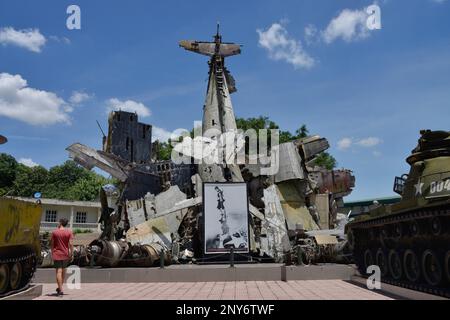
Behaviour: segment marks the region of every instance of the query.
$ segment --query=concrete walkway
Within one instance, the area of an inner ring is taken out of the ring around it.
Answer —
[[[349,283],[342,280],[301,280],[297,281],[257,281],[211,282],[170,282],[148,283],[83,283],[80,290],[73,290],[65,289],[65,295],[61,297],[52,296],[55,291],[55,284],[43,284],[43,294],[35,300],[177,300],[181,299],[188,300],[392,300],[385,296]]]

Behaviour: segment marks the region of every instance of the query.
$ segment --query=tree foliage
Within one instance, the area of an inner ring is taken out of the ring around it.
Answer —
[[[66,190],[66,196],[71,199],[75,199],[83,201],[93,201],[98,198],[98,193],[101,187],[106,184],[111,183],[107,179],[103,177],[92,172],[88,172],[87,176],[79,179],[70,187]]]
[[[336,159],[327,152],[323,152],[317,156],[314,162],[317,166],[323,167],[329,170],[336,168],[337,164],[337,163]]]
[[[154,146],[156,150],[157,156],[157,160],[163,161],[172,159],[171,158],[171,154],[173,149],[173,147],[170,140],[170,138],[168,142],[161,142],[157,140],[154,144]]]
[[[256,130],[259,138],[259,130],[264,129],[279,129],[279,143],[283,143],[307,137],[309,134],[309,130],[305,124],[301,125],[295,132],[294,134],[286,130],[281,130],[278,124],[266,117],[261,116],[254,118],[236,118],[236,122],[237,128],[246,131],[250,129]],[[319,166],[324,167],[330,170],[337,166],[337,162],[335,158],[327,152],[323,152],[316,158],[314,163]],[[169,140],[168,142],[158,142],[157,160],[170,160],[173,148]],[[268,144],[270,147],[271,141],[270,132],[268,135]],[[191,137],[193,137],[193,129],[191,132]],[[248,148],[247,144],[246,148]]]
[[[251,129],[259,130],[260,129],[279,129],[279,126],[274,122],[265,117],[260,116],[259,118],[247,118],[249,119],[238,118],[236,119],[237,127],[244,130]],[[307,137],[309,133],[307,126],[303,123],[295,132],[295,134],[293,134],[289,131],[280,130],[279,137],[279,143],[283,143]],[[314,162],[315,165],[331,170],[337,166],[337,162],[335,158],[327,152],[323,152],[317,156]]]
[[[12,186],[16,176],[16,172],[17,170],[18,164],[15,158],[7,154],[2,153],[1,155],[0,153],[0,194]]]
[[[103,177],[78,165],[73,161],[66,161],[64,164],[52,167],[48,170],[41,166],[31,167],[31,168],[17,162],[12,156],[5,154],[0,154],[0,195],[31,197],[37,192],[41,193],[43,198],[49,198],[67,200],[94,201],[98,198],[99,192],[101,186],[109,183],[115,184],[115,181]]]

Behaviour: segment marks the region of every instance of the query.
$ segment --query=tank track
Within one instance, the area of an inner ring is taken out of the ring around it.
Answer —
[[[364,221],[352,223],[351,229],[353,234],[353,253],[356,264],[361,275],[367,278],[366,269],[367,265],[366,250],[371,253],[373,260],[372,265],[376,265],[377,253],[381,249],[384,254],[385,266],[388,270],[381,278],[381,282],[443,297],[450,298],[450,278],[445,268],[445,257],[450,251],[450,206],[446,205],[401,212]],[[422,255],[427,251],[434,251],[439,259],[443,281],[437,286],[430,285],[424,278]],[[420,269],[419,279],[414,282],[410,281],[405,274],[405,253],[411,249],[418,257]],[[398,253],[401,263],[401,276],[394,278],[390,269],[388,257],[391,250]],[[442,224],[441,233],[433,235],[431,223],[437,217]],[[415,223],[420,229],[420,233],[413,233],[409,227]],[[397,229],[400,225],[400,234]]]
[[[18,262],[22,262],[27,260],[32,259],[31,267],[30,270],[27,270],[27,273],[22,276],[24,277],[22,281],[23,285],[19,288],[15,290],[11,290],[6,292],[7,293],[0,294],[0,298],[3,298],[12,294],[18,293],[28,288],[31,281],[33,277],[37,267],[37,258],[35,253],[34,252],[30,252],[30,253],[23,255],[15,257],[11,257],[4,259],[0,259],[0,264],[9,264]]]

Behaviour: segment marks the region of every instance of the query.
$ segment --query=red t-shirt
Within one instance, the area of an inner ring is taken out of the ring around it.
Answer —
[[[73,232],[69,229],[60,229],[58,228],[52,232],[52,260],[69,260],[69,246],[70,242],[73,238]]]

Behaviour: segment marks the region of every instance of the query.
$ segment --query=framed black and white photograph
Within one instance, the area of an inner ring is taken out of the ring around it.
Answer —
[[[248,207],[247,187],[246,183],[204,183],[203,194],[204,224],[205,254],[229,253],[231,248],[236,252],[249,253],[249,234]]]

